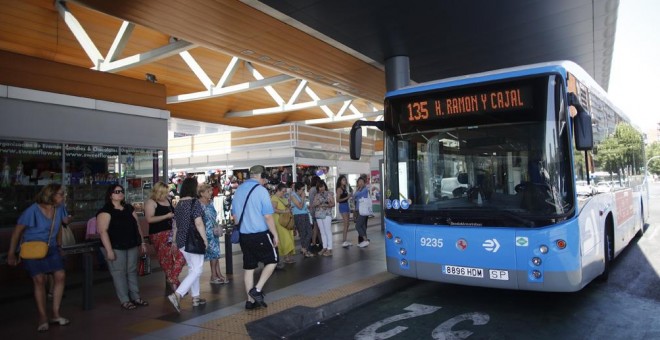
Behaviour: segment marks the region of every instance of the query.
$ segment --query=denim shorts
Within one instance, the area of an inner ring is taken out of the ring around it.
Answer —
[[[349,205],[348,202],[342,202],[344,203],[339,203],[339,212],[343,214],[344,213],[349,213],[350,211]]]

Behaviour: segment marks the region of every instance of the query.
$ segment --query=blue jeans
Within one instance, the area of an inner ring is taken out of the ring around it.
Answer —
[[[107,261],[108,267],[112,276],[116,292],[117,295],[121,303],[139,299],[140,297],[139,291],[137,270],[138,250],[139,246],[125,250],[113,249],[117,260],[111,261]],[[107,257],[105,249],[102,250]]]

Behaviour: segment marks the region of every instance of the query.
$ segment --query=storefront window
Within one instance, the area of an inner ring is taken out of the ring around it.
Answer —
[[[119,153],[119,149],[114,147],[74,144],[65,144],[65,173],[63,183],[68,187],[68,194],[66,203],[68,212],[72,217],[74,221],[84,221],[92,217],[105,204],[104,194],[108,185],[118,183],[116,166]]]
[[[104,205],[104,194],[108,185],[121,184],[126,188],[126,202],[134,205],[139,213],[143,211],[143,202],[148,199],[153,181],[163,177],[163,151],[157,150],[78,144],[69,144],[23,141],[0,140],[0,203],[0,228],[13,227],[23,210],[33,203],[35,196],[43,186],[51,182],[62,183],[67,187],[66,207],[74,221],[87,221]]]
[[[162,165],[163,156],[161,151],[137,148],[121,148],[120,164],[122,184],[126,190],[126,201],[134,206],[139,214],[144,212],[144,203],[149,197],[153,182],[158,181],[163,178]]]
[[[31,204],[36,194],[42,186],[51,182],[61,182],[62,170],[62,145],[58,144],[27,141],[20,141],[0,140],[0,158],[2,169],[0,176],[0,227],[14,226],[21,212]]]

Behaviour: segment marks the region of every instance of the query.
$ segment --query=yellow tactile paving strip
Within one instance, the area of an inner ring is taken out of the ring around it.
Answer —
[[[202,324],[199,332],[182,338],[187,340],[210,339],[250,339],[245,325],[250,322],[258,320],[267,316],[275,314],[296,306],[303,306],[315,308],[355,293],[362,291],[393,278],[397,276],[386,272],[383,272],[367,278],[347,284],[337,288],[329,290],[319,295],[312,296],[300,295],[295,295],[276,301],[268,301],[268,307],[255,310],[244,311]]]

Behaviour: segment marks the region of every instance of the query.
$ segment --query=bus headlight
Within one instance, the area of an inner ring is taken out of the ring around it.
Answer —
[[[540,279],[542,275],[540,271],[536,270],[533,270],[532,272],[532,276],[536,279]]]
[[[402,241],[399,237],[395,237],[394,239],[394,243],[397,244],[401,244],[402,242]]]
[[[541,245],[539,248],[540,253],[543,254],[547,254],[549,250],[549,248],[545,245]]]
[[[407,267],[408,265],[408,261],[406,259],[402,259],[400,262],[401,267]]]
[[[406,249],[404,248],[400,248],[399,252],[400,254],[405,256],[407,253]]]
[[[540,266],[542,262],[542,260],[538,257],[534,257],[533,259],[532,257],[532,263],[536,266]]]

